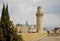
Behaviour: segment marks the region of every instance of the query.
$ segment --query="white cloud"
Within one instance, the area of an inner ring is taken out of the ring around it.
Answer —
[[[60,4],[60,1],[54,0],[1,0],[0,2],[2,3],[5,2],[3,3],[8,3],[9,7],[9,11],[11,18],[14,22],[15,24],[18,23],[25,24],[26,18],[29,22],[29,24],[36,24],[36,18],[35,13],[36,15],[36,10],[37,6],[40,6],[38,5],[42,6],[42,7],[44,10],[44,11],[43,11],[45,15],[44,18],[44,25],[45,25],[48,26],[46,25],[50,26],[48,25],[54,26],[52,25],[56,26],[54,25],[59,26],[60,24],[59,20],[60,21],[59,17],[60,19],[60,17],[57,16],[60,14],[55,15],[57,14],[53,14],[51,13],[47,14],[45,13],[45,7],[47,9],[51,7],[51,6],[58,5]],[[0,8],[1,10],[2,6],[0,3]],[[48,12],[47,10],[46,12]]]
[[[60,15],[60,14],[54,14],[50,13],[51,14],[45,14],[44,17],[44,26],[49,26],[47,27],[51,26],[49,27],[54,26],[52,27],[56,26],[60,26],[60,18],[58,18],[58,15]]]

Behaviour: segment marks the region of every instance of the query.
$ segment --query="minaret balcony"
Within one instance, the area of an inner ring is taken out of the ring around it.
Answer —
[[[42,14],[38,13],[37,12],[36,16],[43,16],[43,12]]]

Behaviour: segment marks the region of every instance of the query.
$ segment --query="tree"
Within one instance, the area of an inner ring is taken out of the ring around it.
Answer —
[[[4,39],[3,34],[3,29],[1,27],[1,20],[0,23],[0,41],[3,41],[3,37]]]
[[[17,41],[17,38],[18,36],[15,29],[14,28],[13,22],[10,20],[10,17],[8,11],[8,4],[5,9],[5,5],[3,3],[2,15],[1,15],[0,28],[0,40],[3,41]],[[21,36],[20,40],[23,41],[21,40],[22,38]]]
[[[18,38],[17,41],[25,41],[23,40],[21,35],[18,35],[17,38]]]
[[[57,33],[58,28],[55,28],[55,33]]]
[[[17,26],[23,26],[23,25],[18,23],[18,24],[15,25]]]

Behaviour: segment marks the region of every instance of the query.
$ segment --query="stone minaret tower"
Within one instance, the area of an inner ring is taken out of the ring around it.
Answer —
[[[36,18],[37,16],[37,32],[39,32],[43,31],[43,22],[42,24],[43,18],[43,14],[42,9],[39,5],[37,8]]]

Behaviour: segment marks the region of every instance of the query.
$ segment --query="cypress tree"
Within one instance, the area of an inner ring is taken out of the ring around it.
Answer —
[[[4,39],[2,40],[6,40],[7,33],[6,32],[5,21],[5,5],[3,4],[2,14],[1,19],[1,26],[0,27],[3,32],[2,34],[3,34]]]
[[[5,5],[3,3],[2,15],[1,15],[0,28],[0,40],[3,41],[17,41],[18,39],[17,38],[18,36],[15,29],[14,28],[13,22],[10,20],[10,17],[8,11],[8,4],[5,9]],[[23,41],[22,37],[20,37],[20,41]]]
[[[1,20],[0,22],[0,41],[3,41],[4,36],[3,35],[3,30],[1,26]]]

